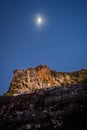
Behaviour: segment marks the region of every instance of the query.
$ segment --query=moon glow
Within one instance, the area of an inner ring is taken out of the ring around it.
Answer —
[[[44,21],[42,17],[40,16],[39,15],[36,19],[36,23],[39,27],[40,26],[42,25]]]
[[[37,19],[37,24],[42,24],[42,19],[43,18],[39,17]]]

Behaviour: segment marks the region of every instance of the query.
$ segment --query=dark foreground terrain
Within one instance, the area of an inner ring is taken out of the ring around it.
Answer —
[[[80,84],[66,87],[59,87],[61,88],[56,87],[48,89],[43,89],[35,91],[34,93],[16,96],[1,96],[0,99],[0,130],[14,130],[12,129],[19,130],[55,130],[87,130],[87,87],[86,83],[84,83]]]

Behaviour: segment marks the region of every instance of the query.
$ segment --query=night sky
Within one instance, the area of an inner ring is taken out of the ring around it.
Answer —
[[[8,88],[13,76],[13,70],[16,69],[24,69],[37,66],[41,64],[45,64],[51,68],[52,69],[59,71],[71,71],[78,70],[82,68],[87,68],[87,0],[0,0],[0,94],[2,94],[8,90]],[[39,15],[43,20],[40,26],[37,25],[36,20],[36,19]]]

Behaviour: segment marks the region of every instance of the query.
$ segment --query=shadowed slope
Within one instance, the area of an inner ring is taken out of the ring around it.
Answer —
[[[47,89],[41,89],[35,92],[34,93],[16,96],[6,96],[0,97],[0,129],[3,130],[14,130],[12,129],[21,130],[37,130],[35,129],[42,130],[51,130],[55,129],[60,130],[70,130],[68,129],[75,130],[86,130],[87,128],[87,122],[86,124],[87,118],[87,82],[85,82],[77,85],[73,85],[69,87],[59,87],[61,88],[56,87]]]

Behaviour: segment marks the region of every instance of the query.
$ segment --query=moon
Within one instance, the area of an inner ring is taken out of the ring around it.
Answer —
[[[40,26],[44,23],[44,19],[40,16],[39,15],[36,19],[36,23],[39,27]]]
[[[42,24],[42,19],[43,18],[39,17],[37,19],[37,24]]]

